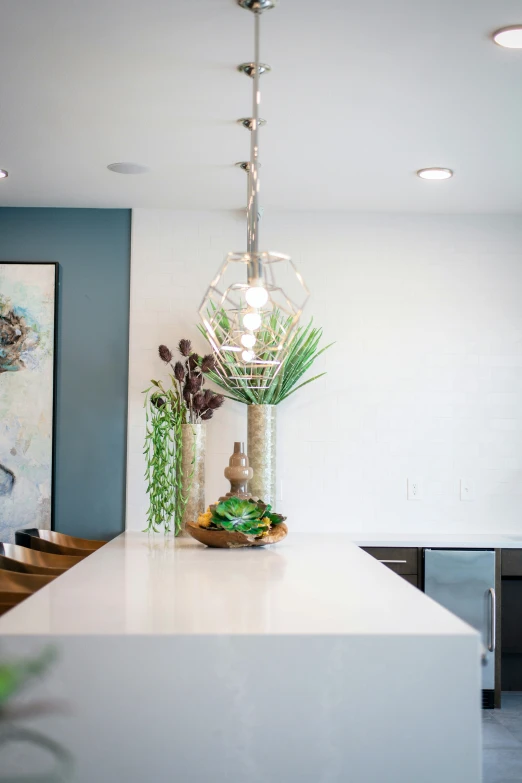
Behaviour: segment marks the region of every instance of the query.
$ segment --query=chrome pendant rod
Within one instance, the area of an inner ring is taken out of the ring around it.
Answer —
[[[247,229],[247,248],[249,253],[257,253],[259,248],[259,190],[260,186],[259,177],[259,117],[260,95],[260,12],[254,12],[255,23],[255,44],[253,86],[253,98],[250,167],[248,175]]]

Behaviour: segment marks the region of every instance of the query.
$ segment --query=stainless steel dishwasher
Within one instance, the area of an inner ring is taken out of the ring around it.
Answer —
[[[485,707],[493,706],[495,683],[496,608],[495,585],[495,552],[487,550],[424,549],[424,585],[425,593],[480,632],[482,636],[483,648],[483,666],[482,675],[483,703]]]

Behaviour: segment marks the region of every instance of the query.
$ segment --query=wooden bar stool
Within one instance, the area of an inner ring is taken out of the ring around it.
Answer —
[[[7,611],[17,605],[30,596],[53,581],[57,577],[46,575],[36,575],[21,573],[0,569],[0,613]]]
[[[27,595],[19,593],[0,593],[0,617],[8,611],[16,606],[28,597]]]
[[[107,542],[94,541],[90,541],[86,539],[80,539],[51,531],[35,529],[28,529],[15,532],[15,541],[17,545],[42,552],[58,555],[65,555],[83,558],[91,554]]]
[[[97,540],[93,540],[76,537],[53,531],[40,529],[37,531],[41,539],[42,538],[53,543],[74,548],[86,549],[90,551],[94,551],[104,546],[108,542]]]
[[[0,568],[32,574],[52,575],[56,576],[65,573],[68,569],[81,562],[82,558],[62,555],[56,555],[44,553],[39,551],[12,544],[0,544]]]
[[[32,594],[47,585],[53,582],[56,576],[42,575],[36,575],[13,572],[0,569],[0,593],[12,592],[19,593]]]

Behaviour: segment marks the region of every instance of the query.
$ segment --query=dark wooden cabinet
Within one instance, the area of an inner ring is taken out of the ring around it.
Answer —
[[[502,678],[502,690],[522,691],[522,549],[503,549],[502,554],[501,572],[502,576],[501,628]]]
[[[417,548],[405,547],[363,547],[363,550],[372,556],[384,565],[392,570],[414,586],[422,588],[420,580],[419,559],[419,551]]]
[[[503,621],[502,642],[502,649],[504,653],[511,654],[518,654],[522,655],[522,578],[518,579],[514,578],[504,578],[502,582],[502,617]]]
[[[501,568],[502,578],[515,577],[522,579],[522,549],[504,549],[502,552],[502,561]]]

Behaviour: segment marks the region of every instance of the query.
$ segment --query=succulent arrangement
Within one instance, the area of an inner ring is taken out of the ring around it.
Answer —
[[[199,516],[197,524],[201,527],[208,529],[222,530],[239,532],[250,536],[259,537],[268,536],[272,528],[284,522],[286,518],[276,513],[272,512],[271,507],[260,500],[252,499],[246,500],[235,497],[231,497],[215,505],[211,505],[205,513]]]
[[[178,349],[184,361],[174,361],[174,356],[166,345],[159,346],[159,357],[173,370],[169,377],[171,384],[168,388],[159,380],[151,380],[151,386],[145,391],[146,431],[144,453],[146,461],[146,477],[149,505],[146,530],[156,532],[162,527],[167,534],[173,529],[176,535],[181,532],[183,514],[188,500],[187,491],[183,492],[182,459],[182,425],[187,424],[196,424],[210,420],[224,402],[224,396],[204,387],[205,375],[214,369],[214,359],[212,355],[201,357],[192,350],[191,341],[183,339],[179,342]]]

